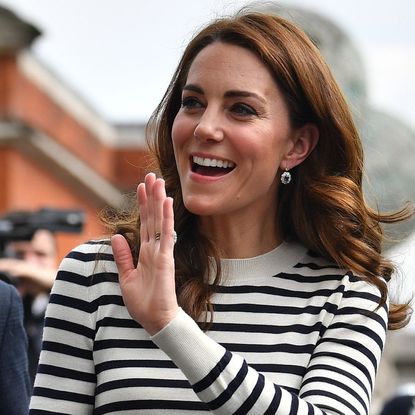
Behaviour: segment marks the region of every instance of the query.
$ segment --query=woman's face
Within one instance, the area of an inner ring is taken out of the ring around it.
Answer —
[[[190,68],[187,80],[182,93],[182,105],[174,121],[172,129],[172,138],[176,161],[181,183],[184,204],[190,212],[202,216],[246,214],[255,216],[264,212],[275,215],[277,191],[280,179],[278,172],[278,167],[285,168],[284,157],[292,147],[295,131],[291,128],[287,106],[268,69],[251,51],[241,47],[220,42],[216,42],[206,47],[197,55]]]

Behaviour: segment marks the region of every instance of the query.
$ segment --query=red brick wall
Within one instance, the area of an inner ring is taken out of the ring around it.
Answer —
[[[86,221],[83,232],[78,234],[67,234],[61,233],[57,234],[60,260],[71,248],[83,241],[103,236],[105,231],[97,218],[98,208],[89,203],[70,189],[66,184],[51,176],[45,167],[38,165],[28,158],[18,152],[11,149],[1,149],[0,154],[0,160],[5,162],[3,171],[7,171],[7,176],[0,175],[0,185],[3,190],[5,184],[7,191],[0,193],[8,195],[0,206],[0,214],[15,210],[36,210],[44,207],[60,209],[82,209],[86,215]]]
[[[88,129],[81,124],[69,113],[55,102],[43,91],[23,74],[19,72],[14,61],[8,62],[9,71],[7,81],[9,85],[9,92],[7,100],[7,112],[11,118],[20,120],[34,129],[42,131],[57,141],[86,163],[107,180],[124,190],[135,188],[137,177],[143,174],[142,170],[144,163],[143,157],[146,153],[144,149],[136,147],[120,150],[108,147],[101,141]]]
[[[134,191],[138,183],[142,180],[149,162],[147,153],[141,146],[120,149],[108,147],[86,127],[75,119],[74,116],[56,102],[43,90],[20,72],[15,58],[11,56],[0,56],[0,120],[19,121],[31,128],[45,133],[87,164],[104,178],[124,192]],[[12,210],[36,210],[43,207],[70,209],[84,209],[87,219],[84,231],[80,234],[58,234],[59,260],[77,244],[89,239],[102,236],[106,232],[96,216],[102,207],[92,203],[83,190],[54,176],[53,171],[46,165],[41,165],[38,159],[33,159],[30,154],[22,153],[10,144],[0,142],[0,215]]]
[[[7,115],[8,109],[9,97],[11,86],[10,80],[15,70],[15,58],[12,56],[5,55],[7,56],[0,56],[0,117],[4,119]]]

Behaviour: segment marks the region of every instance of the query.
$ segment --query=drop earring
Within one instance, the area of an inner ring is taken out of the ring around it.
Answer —
[[[285,185],[289,184],[291,182],[291,178],[292,178],[291,174],[288,170],[288,168],[285,168],[285,170],[281,175],[281,183]]]

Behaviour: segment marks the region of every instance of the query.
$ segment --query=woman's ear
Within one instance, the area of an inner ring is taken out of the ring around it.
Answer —
[[[302,163],[306,159],[316,146],[318,142],[319,138],[319,130],[315,124],[311,123],[307,123],[296,131],[292,140],[291,148],[290,149],[283,158],[280,166],[282,170],[291,169],[296,166]]]

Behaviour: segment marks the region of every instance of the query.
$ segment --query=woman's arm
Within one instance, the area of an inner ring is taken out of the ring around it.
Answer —
[[[85,244],[73,250],[62,262],[53,288],[46,314],[42,348],[30,408],[30,415],[47,413],[54,414],[71,414],[88,415],[93,413],[94,399],[96,380],[92,354],[95,329],[93,319],[94,310],[91,303],[89,289],[92,283],[91,278],[92,270],[96,260],[96,245]]]
[[[312,355],[298,396],[293,394],[273,383],[247,365],[243,358],[226,350],[203,333],[192,319],[181,310],[173,321],[152,338],[155,343],[168,354],[177,366],[183,371],[201,400],[207,403],[213,413],[222,414],[246,414],[251,413],[292,415],[309,414],[362,415],[368,413],[376,373],[385,337],[387,314],[385,308],[375,309],[378,298],[368,284],[363,282],[349,282],[350,289],[345,292],[336,314],[317,345]]]

